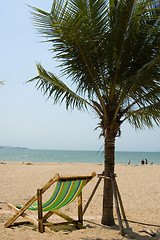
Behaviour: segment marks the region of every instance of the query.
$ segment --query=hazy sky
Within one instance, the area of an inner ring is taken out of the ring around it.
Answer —
[[[0,87],[0,146],[15,146],[42,149],[96,150],[97,151],[103,147],[103,139],[99,140],[99,131],[93,131],[99,121],[93,112],[66,111],[64,106],[53,105],[51,99],[46,101],[46,97],[34,87],[34,83],[26,83],[26,81],[37,75],[35,63],[39,62],[48,70],[58,74],[51,52],[48,51],[50,45],[39,42],[43,39],[37,33],[33,25],[27,4],[40,8],[49,12],[52,4],[52,0],[6,0],[1,2],[0,27],[1,31],[0,46],[0,80],[4,81],[5,85]],[[121,151],[160,151],[159,136],[160,138],[160,128],[156,127],[155,130],[145,130],[136,132],[130,125],[126,124],[122,127],[122,136],[116,140],[116,150]]]

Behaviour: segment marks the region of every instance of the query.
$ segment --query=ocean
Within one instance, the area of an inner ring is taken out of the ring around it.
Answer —
[[[104,153],[101,151],[83,151],[61,150],[40,150],[17,148],[0,148],[0,161],[10,161],[31,162],[51,162],[72,163],[92,163],[103,164],[104,160]],[[147,159],[149,164],[154,163],[152,164],[160,165],[160,152],[131,152],[117,151],[115,155],[115,163],[118,164],[128,164],[129,160],[133,165],[140,165],[142,159]]]

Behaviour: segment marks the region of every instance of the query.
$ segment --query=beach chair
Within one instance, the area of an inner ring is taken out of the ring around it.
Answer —
[[[15,214],[5,223],[5,227],[11,226],[15,221],[20,216],[24,218],[28,221],[33,224],[38,228],[39,232],[43,233],[44,231],[51,232],[49,227],[52,226],[57,225],[57,223],[51,223],[46,220],[54,213],[67,221],[59,224],[74,224],[78,229],[83,228],[83,223],[82,200],[82,190],[85,185],[92,179],[97,175],[94,171],[91,175],[87,176],[77,176],[61,177],[58,173],[44,185],[41,189],[37,189],[37,193],[24,205],[18,205],[14,206],[8,203],[8,205],[11,209],[15,211]],[[74,201],[78,196],[78,220],[75,220],[67,215],[59,211],[59,209],[69,204]],[[52,195],[49,200],[44,203],[42,201],[42,196],[46,190],[50,188],[54,183],[57,183]],[[33,211],[37,211],[38,215],[38,221],[26,213],[24,212],[28,209]],[[43,216],[43,211],[45,213]]]

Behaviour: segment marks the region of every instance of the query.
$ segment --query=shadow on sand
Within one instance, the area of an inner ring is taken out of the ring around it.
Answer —
[[[123,236],[122,236],[118,238],[113,238],[108,240],[117,240],[125,238],[125,239],[129,239],[144,240],[160,240],[160,228],[158,225],[157,231],[155,236],[151,236],[148,234],[144,232],[138,233],[139,232],[134,232],[130,226],[127,230],[127,228],[124,228],[125,234],[124,238]],[[111,227],[103,225],[99,223],[96,223],[92,221],[84,220],[84,222],[90,223],[86,225],[86,228],[91,228],[98,227],[105,228],[106,230],[106,231],[110,229],[114,230],[118,230],[119,232],[119,226],[117,225],[115,225]],[[105,240],[104,239],[96,237],[98,238],[83,238],[83,240]],[[107,234],[106,233],[106,238],[107,236]],[[140,224],[139,222],[138,224]],[[143,227],[142,228],[143,230]],[[107,238],[106,239],[107,240]]]

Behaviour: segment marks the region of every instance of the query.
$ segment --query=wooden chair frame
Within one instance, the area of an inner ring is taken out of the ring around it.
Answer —
[[[62,177],[61,178],[59,174],[57,174],[46,183],[41,189],[37,189],[37,194],[35,195],[21,208],[20,209],[8,203],[8,205],[11,209],[15,211],[15,214],[6,222],[4,226],[7,227],[11,226],[16,220],[19,216],[21,216],[31,223],[35,225],[41,233],[46,232],[54,232],[50,230],[49,226],[53,226],[59,224],[73,224],[78,228],[83,228],[83,221],[82,200],[82,192],[79,194],[78,199],[78,220],[75,220],[67,215],[58,210],[54,210],[48,211],[43,217],[42,204],[42,196],[45,191],[49,188],[56,182],[60,180],[65,180],[80,179],[84,178],[86,179],[86,183],[85,185],[92,179],[97,175],[94,171],[90,176],[86,176]],[[37,201],[38,205],[38,220],[37,220],[33,218],[24,212],[36,201]],[[66,222],[60,223],[53,223],[47,222],[47,219],[53,214],[55,214],[66,220]],[[23,222],[19,223],[22,224],[22,223]]]

